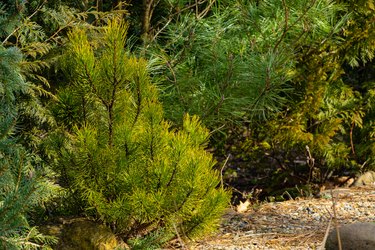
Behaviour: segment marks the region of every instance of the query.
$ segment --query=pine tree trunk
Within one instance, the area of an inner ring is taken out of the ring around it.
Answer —
[[[97,0],[97,11],[103,11],[103,0]]]
[[[143,0],[143,8],[142,27],[142,38],[144,42],[148,40],[149,36],[150,27],[150,23],[152,15],[153,9],[153,4],[154,0]]]

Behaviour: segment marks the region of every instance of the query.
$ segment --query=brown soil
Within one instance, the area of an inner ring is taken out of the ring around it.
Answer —
[[[181,247],[181,242],[177,242],[174,247],[170,247],[169,249],[228,249],[232,250],[247,249],[319,249],[322,245],[327,227],[332,219],[330,230],[336,225],[341,225],[356,222],[375,222],[375,186],[369,186],[360,188],[341,188],[325,191],[320,194],[320,198],[309,198],[297,199],[281,202],[277,202],[257,204],[251,204],[245,209],[246,206],[242,205],[243,212],[237,212],[238,208],[234,207],[228,211],[217,234],[200,241],[192,242]]]

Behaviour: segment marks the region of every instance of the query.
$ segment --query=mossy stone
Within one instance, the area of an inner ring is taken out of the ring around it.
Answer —
[[[64,220],[62,224],[57,224],[42,226],[41,231],[45,234],[55,236],[59,238],[58,244],[53,249],[66,250],[74,250],[78,249],[83,250],[110,250],[114,249],[119,246],[119,243],[115,236],[110,229],[101,224],[83,218],[79,219],[75,219],[71,220]]]

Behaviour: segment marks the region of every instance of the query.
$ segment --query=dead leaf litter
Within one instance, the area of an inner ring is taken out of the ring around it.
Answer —
[[[357,188],[339,188],[332,191],[327,190],[321,194],[320,198],[308,198],[298,199],[281,202],[264,203],[259,205],[250,205],[245,212],[242,206],[240,212],[231,209],[225,216],[219,231],[216,235],[188,244],[185,248],[194,250],[213,249],[239,250],[252,249],[319,249],[323,241],[325,233],[331,219],[334,215],[333,208],[333,204],[335,204],[336,217],[337,224],[340,225],[356,222],[375,222],[375,186]],[[331,226],[332,230],[335,224],[334,219]]]

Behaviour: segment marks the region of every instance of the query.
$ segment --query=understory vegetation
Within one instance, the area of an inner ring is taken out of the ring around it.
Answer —
[[[235,199],[257,198],[273,200],[314,194],[319,187],[336,176],[354,176],[369,170],[375,170],[375,2],[371,0],[266,0],[158,0],[129,1],[5,0],[0,5],[0,249],[50,249],[57,244],[57,238],[39,232],[38,228],[54,218],[65,216],[88,218],[106,226],[120,239],[136,249],[147,245],[151,248],[161,247],[171,241],[195,239],[213,232],[219,226],[221,216]]]

